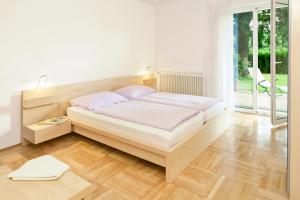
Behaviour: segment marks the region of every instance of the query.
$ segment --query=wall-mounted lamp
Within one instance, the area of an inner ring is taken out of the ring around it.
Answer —
[[[151,71],[152,69],[152,67],[151,66],[147,66],[146,69],[146,71]]]
[[[143,75],[148,75],[153,73],[153,68],[150,66],[146,66],[148,67],[145,67],[143,71]]]
[[[47,75],[44,75],[40,76],[40,77],[37,84],[36,89],[38,89],[45,88],[47,85],[48,80],[48,76]]]
[[[143,74],[143,79],[146,80],[144,79],[149,79],[153,78],[153,68],[151,66],[147,66],[149,67],[144,68],[143,72],[142,76]]]

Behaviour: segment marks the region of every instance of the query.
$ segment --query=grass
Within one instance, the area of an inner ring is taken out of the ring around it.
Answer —
[[[241,91],[252,91],[253,85],[253,79],[250,77],[240,77],[239,79],[238,86],[238,90]],[[278,74],[277,77],[277,86],[287,86],[288,84],[288,75],[286,74]],[[270,74],[264,74],[265,79],[270,82]],[[258,89],[260,91],[258,92],[263,92],[265,90],[260,85]],[[278,93],[280,92],[278,91],[277,91]]]

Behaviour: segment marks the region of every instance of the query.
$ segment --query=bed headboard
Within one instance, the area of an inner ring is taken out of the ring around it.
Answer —
[[[143,80],[143,76],[132,76],[128,77],[121,77],[109,79],[87,82],[65,85],[42,89],[26,91],[22,91],[22,127],[31,124],[53,117],[56,117],[65,115],[67,109],[70,105],[70,100],[77,97],[87,94],[99,91],[108,91],[116,89],[127,85],[136,84],[142,84]]]

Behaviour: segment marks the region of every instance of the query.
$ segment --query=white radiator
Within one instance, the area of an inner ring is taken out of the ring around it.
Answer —
[[[157,75],[157,80],[158,90],[164,92],[170,92],[174,93],[187,94],[201,96],[203,95],[204,82],[204,78],[203,73],[195,73],[175,72],[158,72]]]

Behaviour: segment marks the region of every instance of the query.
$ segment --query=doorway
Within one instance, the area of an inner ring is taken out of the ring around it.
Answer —
[[[237,110],[247,112],[271,116],[273,124],[278,124],[287,121],[288,103],[288,76],[289,56],[288,47],[289,41],[288,4],[285,2],[280,2],[273,0],[272,5],[272,10],[270,6],[251,9],[247,11],[237,12],[234,15],[234,52],[235,106]]]

